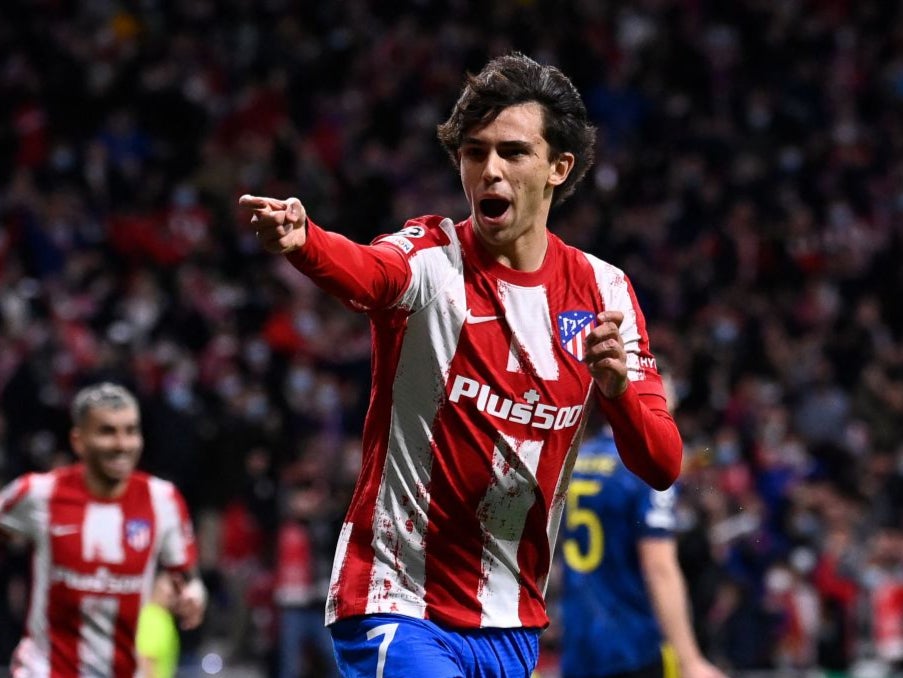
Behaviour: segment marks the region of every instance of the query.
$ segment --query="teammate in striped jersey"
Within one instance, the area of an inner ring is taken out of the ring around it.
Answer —
[[[627,277],[616,267],[567,245],[546,229],[550,208],[571,194],[591,163],[595,135],[578,92],[562,72],[516,53],[494,59],[478,75],[470,76],[449,119],[439,129],[439,137],[458,169],[471,214],[461,222],[435,215],[410,219],[402,230],[362,246],[314,224],[297,198],[241,197],[264,249],[285,256],[296,268],[350,307],[370,314],[373,341],[371,402],[365,422],[362,471],[338,542],[326,612],[340,667],[346,676],[393,678],[407,676],[529,676],[537,658],[539,633],[548,623],[543,592],[587,406],[599,406],[610,422],[628,466],[657,488],[669,487],[678,474],[683,446],[667,408],[641,311]]]
[[[133,678],[136,674],[135,634],[139,610],[149,595],[158,563],[182,583],[175,608],[184,628],[194,628],[202,621],[207,593],[195,574],[196,547],[184,500],[176,488],[167,481],[134,470],[143,448],[138,403],[128,389],[104,382],[81,390],[73,400],[70,442],[80,462],[45,473],[26,474],[7,485],[0,494],[0,528],[26,537],[33,545],[32,582],[26,632],[14,653],[10,671],[14,678]]]

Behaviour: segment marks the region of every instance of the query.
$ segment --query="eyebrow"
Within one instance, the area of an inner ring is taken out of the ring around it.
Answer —
[[[528,150],[533,148],[533,143],[527,140],[506,140],[498,143],[497,145],[500,150]],[[484,147],[492,145],[487,142],[475,137],[466,137],[462,140],[461,147],[469,146]]]
[[[103,432],[114,431],[121,428],[130,431],[140,429],[140,422],[128,422],[120,424],[109,422],[103,422],[98,425],[98,430]]]

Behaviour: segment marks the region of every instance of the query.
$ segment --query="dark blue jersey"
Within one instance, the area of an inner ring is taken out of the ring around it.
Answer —
[[[563,622],[562,671],[566,678],[607,675],[645,667],[660,659],[662,637],[644,581],[638,558],[638,542],[645,538],[673,538],[675,490],[655,491],[623,466],[612,438],[606,434],[601,434],[586,441],[580,451],[569,491],[562,533],[564,573],[561,608]]]

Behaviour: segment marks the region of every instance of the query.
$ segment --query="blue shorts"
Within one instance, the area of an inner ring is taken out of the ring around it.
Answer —
[[[538,660],[540,628],[446,629],[431,621],[394,614],[376,614],[350,618],[334,623],[330,628],[339,669],[345,678],[408,678],[423,676],[430,678],[529,678]]]

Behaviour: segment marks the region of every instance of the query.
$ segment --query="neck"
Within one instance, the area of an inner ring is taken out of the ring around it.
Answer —
[[[84,481],[91,495],[101,499],[117,499],[123,494],[128,484],[128,479],[122,480],[112,480],[93,473],[85,466],[84,473]]]
[[[482,245],[497,262],[514,270],[529,273],[538,270],[543,264],[548,248],[548,233],[545,228],[526,234],[511,242],[494,242],[488,239],[474,225],[474,231]]]
[[[543,237],[540,243],[528,244],[521,242],[515,243],[515,246],[510,253],[502,253],[497,256],[497,260],[504,265],[515,270],[525,272],[533,272],[537,270],[542,266],[548,247],[548,241],[547,237]],[[544,232],[542,236],[546,236]]]

